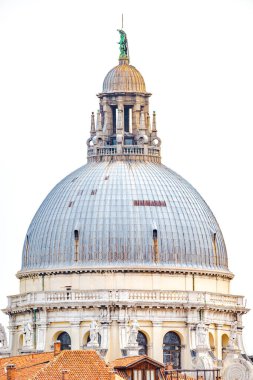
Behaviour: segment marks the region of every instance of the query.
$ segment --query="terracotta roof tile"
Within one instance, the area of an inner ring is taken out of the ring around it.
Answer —
[[[0,358],[0,380],[6,380],[7,376],[6,375],[6,368],[7,364],[15,364],[17,373],[17,380],[27,380],[31,376],[37,372],[42,368],[49,363],[49,361],[53,359],[54,355],[51,351],[50,353],[42,353],[23,355],[16,356],[4,358]]]
[[[57,356],[48,364],[42,368],[39,372],[28,380],[47,380],[51,379],[58,380],[62,380],[62,370],[67,369],[69,372],[69,380],[92,380],[90,379],[99,380],[111,380],[115,377],[112,373],[109,367],[105,364],[104,360],[100,358],[96,351],[90,350],[80,351],[82,350],[76,351],[63,351]]]
[[[125,380],[129,380],[129,377],[125,371],[121,370],[117,370],[116,373],[117,375],[121,377],[121,378]]]
[[[146,355],[141,355],[137,356],[129,356],[121,358],[115,359],[114,361],[110,362],[110,367],[115,368],[120,367],[124,367],[139,361],[140,360],[147,357]]]
[[[67,369],[69,372],[69,380],[86,380],[90,379],[99,380],[118,380],[123,379],[116,374],[112,373],[111,369],[106,364],[103,359],[102,360],[96,352],[96,351],[88,350],[84,351],[63,351],[55,357],[53,352],[48,353],[23,355],[0,359],[0,380],[7,380],[6,369],[7,364],[15,364],[16,368],[16,380],[62,380],[62,370]]]
[[[131,356],[120,358],[117,359],[110,363],[110,367],[113,368],[127,367],[144,360],[145,359],[150,362],[154,364],[156,366],[160,368],[164,367],[165,366],[161,363],[157,361],[146,355],[140,355],[138,356]]]

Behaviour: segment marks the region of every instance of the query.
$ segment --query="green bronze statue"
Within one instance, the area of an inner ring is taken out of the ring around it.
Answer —
[[[128,58],[128,43],[126,34],[122,29],[118,29],[118,30],[120,34],[120,39],[119,43],[120,47],[120,54],[119,58]]]

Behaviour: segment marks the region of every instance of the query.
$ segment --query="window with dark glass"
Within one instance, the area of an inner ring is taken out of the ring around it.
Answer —
[[[124,131],[127,132],[131,132],[130,129],[131,123],[130,116],[131,118],[131,113],[130,111],[132,107],[130,106],[126,106],[125,104],[124,109]]]
[[[178,334],[174,332],[169,332],[164,336],[163,343],[163,362],[166,364],[172,364],[173,368],[176,369],[180,369],[181,367],[181,342],[180,338]]]
[[[68,333],[66,332],[62,332],[58,337],[57,339],[61,342],[61,350],[71,350],[71,339]]]
[[[139,331],[137,336],[137,340],[139,347],[139,355],[147,355],[147,339],[145,335],[145,334]]]
[[[112,110],[112,115],[113,127],[113,131],[114,135],[116,133],[117,117],[117,107],[115,106],[111,106]]]

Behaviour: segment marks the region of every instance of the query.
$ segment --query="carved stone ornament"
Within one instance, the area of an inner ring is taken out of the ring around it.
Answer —
[[[193,364],[196,369],[202,369],[211,370],[214,368],[213,361],[211,357],[208,353],[209,352],[197,352],[197,356],[196,357],[193,361]],[[205,375],[205,380],[213,380],[213,373],[211,372],[206,372]]]
[[[137,320],[134,320],[131,325],[128,340],[128,344],[126,348],[127,356],[135,356],[139,354],[139,346],[137,340],[139,325]]]
[[[99,347],[98,336],[99,331],[99,327],[96,321],[93,320],[90,324],[90,340],[87,345],[87,347],[93,348],[97,348]]]
[[[193,359],[193,366],[197,369],[205,369],[210,370],[214,368],[214,363],[213,359],[210,355],[209,350],[208,339],[207,341],[208,333],[208,328],[205,324],[205,323],[201,321],[197,324],[196,329],[196,358]],[[208,380],[212,380],[213,378],[213,374],[208,372],[205,375],[205,379]]]
[[[27,347],[31,347],[32,345],[32,327],[30,323],[28,322],[27,321],[24,325],[23,331],[24,335],[24,346]]]
[[[196,347],[199,348],[199,347],[204,348],[208,347],[207,339],[208,335],[208,328],[202,321],[198,323],[196,327]]]
[[[4,328],[2,324],[0,324],[0,349],[5,348],[7,348],[7,342],[6,333]]]
[[[237,323],[236,321],[231,324],[231,326],[230,333],[228,345],[229,348],[235,348],[237,345],[238,344],[237,339]]]
[[[222,379],[227,380],[253,380],[253,366],[250,362],[246,360],[241,356],[231,351],[231,353],[228,353],[225,359],[222,372]]]
[[[137,321],[138,320],[134,320],[130,329],[130,332],[128,341],[128,345],[130,346],[134,345],[135,347],[136,343],[138,345],[137,341],[137,337],[138,333],[139,325]]]

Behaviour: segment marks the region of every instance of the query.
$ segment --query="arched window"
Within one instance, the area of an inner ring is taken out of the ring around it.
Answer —
[[[137,337],[137,341],[140,349],[139,350],[139,355],[147,355],[147,339],[144,333],[143,333],[139,331]]]
[[[57,339],[58,340],[61,342],[61,350],[71,350],[71,339],[68,333],[67,332],[64,332],[60,333]]]
[[[209,341],[210,347],[213,353],[215,350],[214,338],[212,334],[212,333],[209,332]]]
[[[19,338],[19,349],[22,349],[24,345],[24,336],[22,333]]]
[[[222,359],[225,359],[226,353],[225,355],[225,350],[228,345],[229,339],[228,335],[227,334],[223,334],[222,337]]]
[[[174,332],[169,332],[164,336],[163,343],[163,361],[165,364],[170,363],[172,364],[173,368],[178,369],[182,368],[181,367],[181,342],[180,338],[178,334]]]

